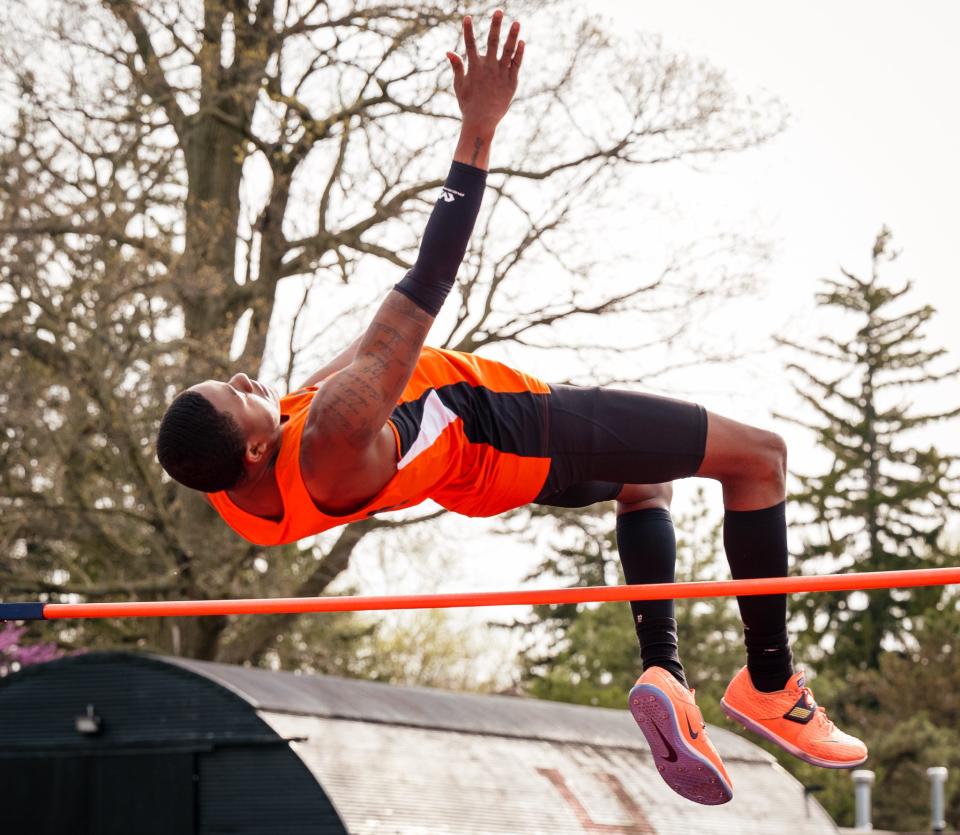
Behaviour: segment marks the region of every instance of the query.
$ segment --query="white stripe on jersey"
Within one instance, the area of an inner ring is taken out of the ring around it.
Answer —
[[[398,471],[408,465],[420,454],[430,447],[439,437],[447,426],[460,417],[444,405],[438,396],[435,390],[431,390],[425,399],[423,413],[418,436],[407,452],[398,463]]]

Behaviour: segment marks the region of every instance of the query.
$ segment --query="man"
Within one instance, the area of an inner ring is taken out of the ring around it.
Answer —
[[[451,170],[426,228],[417,263],[385,299],[367,330],[349,349],[286,398],[241,373],[226,382],[204,381],[178,396],[162,419],[157,456],[168,473],[184,485],[204,492],[227,523],[248,540],[265,545],[287,543],[388,510],[410,507],[428,498],[464,515],[489,516],[532,502],[573,508],[616,498],[618,545],[627,583],[674,581],[675,543],[668,509],[672,479],[696,476],[721,481],[725,507],[725,548],[735,577],[786,576],[785,449],[779,436],[709,413],[701,406],[633,392],[550,385],[499,363],[469,355],[423,347],[426,334],[452,286],[479,211],[494,132],[514,96],[524,50],[517,22],[509,28],[502,55],[498,49],[503,14],[493,14],[485,55],[478,53],[470,17],[463,24],[467,63],[448,52],[463,123]],[[850,767],[865,761],[864,744],[836,730],[792,666],[787,640],[785,595],[740,599],[749,662],[731,682],[722,703],[727,714],[805,760],[827,767]],[[629,696],[631,711],[650,744],[660,773],[675,792],[701,803],[719,804],[733,797],[730,779],[708,736],[679,660],[672,600],[631,603],[645,670]]]

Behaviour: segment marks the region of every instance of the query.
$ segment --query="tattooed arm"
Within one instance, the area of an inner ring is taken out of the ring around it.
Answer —
[[[445,186],[427,225],[416,264],[386,298],[356,348],[352,360],[321,383],[312,403],[300,450],[301,470],[314,499],[324,507],[342,511],[362,504],[382,487],[396,470],[394,437],[386,422],[413,373],[428,331],[455,279],[479,210],[493,135],[514,94],[524,45],[519,39],[519,23],[512,24],[502,53],[499,57],[499,38],[503,15],[499,10],[492,18],[486,55],[478,55],[470,17],[464,19],[463,29],[468,69],[455,53],[447,53],[454,72],[454,87],[463,116],[461,135]]]
[[[366,450],[374,443],[413,372],[433,317],[397,291],[390,291],[358,345],[354,360],[322,384],[313,400],[308,429],[322,437],[328,454],[337,449],[360,451]]]

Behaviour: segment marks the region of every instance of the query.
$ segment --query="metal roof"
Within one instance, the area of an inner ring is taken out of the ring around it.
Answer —
[[[646,743],[626,709],[618,710],[531,699],[523,697],[452,692],[422,687],[401,686],[322,675],[304,675],[180,658],[161,659],[190,670],[224,686],[261,711],[378,723],[467,733],[623,748],[647,752]],[[725,759],[740,759],[768,764],[775,762],[774,757],[735,734],[724,729],[710,728],[711,737],[719,746],[721,739]]]
[[[695,831],[719,835],[760,835],[788,831],[793,835],[838,835],[828,815],[769,754],[734,733],[711,726],[710,735],[723,757],[734,786],[734,801],[719,807],[702,806],[679,797],[660,778],[655,761],[628,711],[594,708],[516,697],[457,693],[320,676],[301,675],[169,657],[106,653],[79,656],[29,668],[0,683],[0,703],[6,696],[7,732],[13,756],[27,756],[34,748],[45,756],[112,752],[144,757],[175,744],[195,754],[202,767],[196,789],[204,811],[202,832],[220,832],[228,810],[231,831],[259,833],[344,831],[357,835],[682,835]],[[104,734],[79,738],[73,724],[78,709],[92,702],[104,720]],[[321,807],[330,811],[327,829],[315,810]]]
[[[696,830],[718,835],[760,835],[788,831],[793,835],[836,835],[838,829],[820,805],[767,752],[729,731],[711,726],[709,734],[723,757],[734,785],[734,801],[719,807],[702,806],[679,797],[661,780],[650,752],[627,710],[600,709],[517,697],[456,693],[321,676],[299,675],[181,659],[162,659],[203,676],[240,695],[285,740],[317,779],[352,835],[685,835]]]

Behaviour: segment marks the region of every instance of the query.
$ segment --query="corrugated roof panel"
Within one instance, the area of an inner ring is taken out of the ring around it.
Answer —
[[[646,752],[646,743],[626,708],[626,692],[623,710],[596,708],[519,697],[456,693],[420,687],[404,687],[320,675],[309,676],[176,658],[165,658],[170,662],[194,671],[236,692],[260,710],[347,719],[494,735],[624,747]],[[725,759],[745,758],[752,761],[775,762],[770,755],[731,732],[710,727],[711,738],[724,749]]]
[[[306,736],[308,740],[291,744],[323,786],[351,833],[358,835],[541,835],[604,833],[611,835],[687,835],[694,830],[719,835],[762,835],[788,831],[793,835],[833,835],[838,829],[818,804],[805,801],[801,785],[766,758],[730,757],[723,742],[733,735],[719,734],[718,746],[728,766],[735,789],[735,800],[721,807],[704,807],[680,798],[663,783],[648,750],[502,736],[487,736],[444,730],[268,712],[260,714],[282,737]]]

